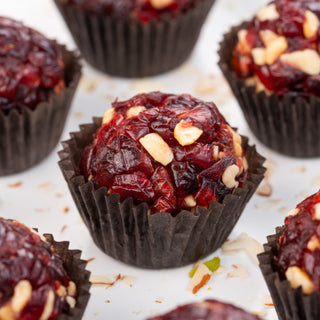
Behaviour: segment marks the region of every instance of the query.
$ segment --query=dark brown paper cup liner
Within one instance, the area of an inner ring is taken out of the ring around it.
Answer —
[[[53,93],[50,96],[48,101],[39,103],[35,109],[22,108],[21,114],[16,110],[10,110],[7,115],[0,111],[0,176],[16,173],[24,170],[34,165],[39,162],[50,153],[57,144],[63,131],[64,126],[81,73],[81,67],[79,63],[79,57],[73,52],[66,50],[65,46],[60,46],[62,51],[64,61],[66,66],[65,77],[66,86],[59,94]]]
[[[263,178],[265,169],[262,165],[265,159],[257,153],[254,147],[248,145],[247,138],[243,138],[246,155],[249,165],[249,174],[248,179],[241,188],[237,188],[234,193],[225,197],[222,203],[212,201],[208,209],[198,206],[195,213],[185,210],[174,216],[168,213],[156,213],[148,216],[148,205],[144,202],[135,207],[131,197],[121,202],[118,194],[107,195],[107,188],[96,189],[91,181],[86,182],[83,176],[77,174],[79,161],[84,147],[92,142],[92,135],[101,126],[101,118],[95,118],[93,123],[80,126],[80,132],[71,133],[71,139],[62,143],[64,148],[59,154],[61,160],[59,164],[80,214],[89,230],[94,241],[99,248],[108,255],[123,262],[140,267],[151,268],[163,268],[178,267],[194,262],[216,250],[227,238],[241,214],[246,204]]]
[[[233,50],[237,41],[237,32],[245,27],[246,23],[232,28],[230,32],[225,34],[220,46],[219,53],[220,58],[219,65],[233,92],[241,108],[251,130],[260,141],[272,149],[278,152],[289,156],[298,157],[311,157],[320,156],[320,98],[313,96],[308,98],[294,97],[288,94],[279,96],[273,94],[267,95],[264,91],[257,93],[255,87],[251,86],[247,86],[244,79],[239,78],[233,69],[232,62],[232,56]]]
[[[280,237],[285,227],[278,227],[275,234],[267,237],[267,244],[264,244],[265,252],[258,255],[260,268],[270,292],[277,313],[280,320],[318,320],[320,316],[320,294],[318,291],[314,291],[309,295],[303,294],[301,287],[294,289],[291,286],[289,281],[280,279],[280,277],[273,260],[277,253],[277,246]]]
[[[44,236],[49,243],[54,247],[56,253],[60,256],[62,260],[67,273],[73,282],[76,284],[77,290],[76,304],[74,308],[70,308],[68,314],[60,314],[55,320],[81,320],[85,310],[90,297],[89,290],[91,286],[91,282],[89,281],[90,273],[89,271],[85,269],[88,262],[80,259],[81,254],[81,250],[69,250],[69,242],[66,241],[60,242],[55,241],[52,234],[44,234]],[[37,228],[34,229],[37,231]]]
[[[127,77],[141,77],[150,76],[165,72],[179,66],[189,57],[196,42],[206,17],[215,0],[196,1],[195,6],[171,19],[166,18],[161,21],[151,21],[147,23],[132,19],[119,19],[108,16],[101,12],[95,13],[83,10],[68,4],[68,1],[60,0],[54,0],[61,13],[75,41],[85,60],[100,71],[116,76]]]

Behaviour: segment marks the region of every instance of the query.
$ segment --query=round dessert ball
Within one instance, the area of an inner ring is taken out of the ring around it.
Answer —
[[[224,35],[219,52],[220,59],[219,65],[235,95],[251,130],[261,142],[270,148],[286,155],[305,158],[320,156],[320,142],[318,138],[320,134],[320,48],[320,15],[319,2],[314,0],[275,0],[264,6],[258,11],[250,21],[246,21],[234,27]]]
[[[261,270],[268,287],[273,300],[274,305],[280,320],[284,320],[296,318],[299,319],[318,320],[320,313],[320,270],[319,272],[320,261],[320,190],[297,205],[295,209],[290,210],[285,220],[285,225],[276,229],[276,234],[267,237],[268,243],[264,245],[266,251],[258,256]]]
[[[152,92],[147,94],[140,94],[126,101],[116,101],[105,114],[101,126],[94,135],[93,143],[86,148],[82,156],[80,168],[86,179],[92,181],[98,187],[107,187],[108,194],[119,193],[121,200],[132,196],[135,205],[145,201],[149,205],[151,213],[160,212],[167,212],[176,214],[183,209],[192,209],[198,205],[208,208],[212,200],[221,202],[227,194],[231,194],[235,188],[239,187],[247,177],[247,163],[241,143],[241,136],[234,131],[226,122],[213,102],[205,102],[186,94],[176,95],[157,92]]]
[[[285,220],[286,227],[280,237],[278,247],[278,253],[275,258],[275,262],[278,267],[282,277],[287,279],[293,288],[298,288],[300,285],[304,294],[311,294],[314,290],[320,292],[320,272],[319,268],[320,264],[320,191],[298,204],[296,208],[290,211],[288,216]]]
[[[16,221],[0,218],[0,319],[4,319],[8,320],[15,319],[43,319],[55,319],[62,313],[68,313],[70,308],[75,307],[77,296],[77,289],[75,283],[71,280],[64,267],[62,259],[55,251],[54,247],[47,242],[45,238],[33,230]]]
[[[22,23],[6,17],[0,17],[0,28],[2,31],[0,34],[0,110],[7,112],[13,108],[17,109],[21,112],[21,108],[27,107],[33,110],[40,102],[48,100],[50,94],[55,93],[60,93],[65,84],[65,66],[62,55],[61,49],[55,41],[48,39],[39,32],[24,25]]]
[[[302,1],[276,0],[261,8],[245,28],[238,31],[238,41],[234,50],[234,57],[233,62],[235,70],[240,77],[245,77],[251,84],[255,84],[258,91],[262,90],[279,95],[289,93],[296,95],[308,96],[310,94],[320,96],[320,58],[319,53],[320,35],[319,31],[320,24],[319,20],[320,16],[318,1],[312,0]]]
[[[146,319],[149,320],[200,320],[198,319],[207,320],[231,320],[235,319],[240,320],[257,320],[262,319],[241,309],[231,304],[225,303],[213,299],[209,299],[201,302],[192,303],[180,306],[174,310],[162,315]]]

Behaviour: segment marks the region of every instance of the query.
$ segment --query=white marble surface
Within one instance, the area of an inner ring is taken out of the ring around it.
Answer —
[[[69,240],[72,248],[82,249],[84,259],[95,258],[88,265],[88,269],[95,275],[127,275],[135,278],[131,287],[123,281],[117,282],[112,288],[92,287],[90,300],[84,319],[97,320],[114,319],[142,319],[160,312],[165,312],[183,303],[202,300],[206,298],[216,298],[236,304],[250,311],[265,313],[264,318],[269,320],[276,319],[274,308],[265,306],[265,299],[268,292],[263,279],[258,268],[244,252],[231,256],[223,255],[219,250],[210,256],[219,255],[226,270],[223,274],[213,276],[208,285],[203,288],[195,296],[186,290],[189,282],[188,273],[192,266],[169,270],[152,271],[135,268],[118,262],[103,254],[93,243],[84,225],[80,220],[77,211],[57,164],[58,159],[57,152],[62,147],[58,146],[44,161],[33,168],[22,173],[0,178],[0,216],[17,219],[33,227],[38,227],[41,233],[52,232],[57,240]],[[254,194],[229,239],[236,239],[243,231],[264,244],[267,235],[273,233],[275,227],[282,224],[286,212],[307,196],[317,191],[320,186],[320,176],[319,159],[308,160],[287,158],[274,153],[259,143],[250,131],[216,64],[218,43],[229,27],[251,16],[258,7],[267,2],[262,0],[218,0],[210,13],[196,47],[189,61],[179,68],[167,74],[142,80],[126,80],[103,75],[84,64],[83,77],[75,98],[62,138],[67,140],[69,131],[77,131],[79,123],[90,122],[92,117],[102,115],[116,97],[125,99],[140,91],[159,90],[178,93],[186,92],[203,99],[215,101],[231,125],[239,128],[240,133],[249,136],[251,142],[256,144],[259,152],[268,158],[274,170],[269,179],[272,188],[272,195],[267,198]],[[50,0],[1,0],[0,15],[7,15],[21,20],[71,48],[75,46],[58,12]],[[233,264],[242,264],[248,273],[248,278],[229,278],[226,273],[233,271]],[[20,186],[14,188],[10,185],[20,182]]]

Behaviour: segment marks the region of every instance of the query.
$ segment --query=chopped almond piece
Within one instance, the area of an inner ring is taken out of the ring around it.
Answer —
[[[266,63],[265,56],[265,52],[266,52],[265,48],[255,48],[252,50],[252,54],[254,62],[257,65],[264,65]]]
[[[239,183],[239,182],[235,180],[236,177],[239,173],[239,168],[237,165],[233,164],[233,165],[227,167],[222,175],[222,182],[229,188],[231,188],[238,187]]]
[[[248,43],[246,39],[247,34],[247,30],[243,29],[238,31],[238,44],[237,44],[239,51],[243,52],[247,52],[249,53],[251,49],[249,44]]]
[[[267,30],[263,30],[259,31],[259,35],[264,45],[266,46],[274,40],[279,37],[276,33],[270,30],[266,29]]]
[[[108,110],[104,113],[104,116],[102,122],[103,125],[107,124],[113,119],[115,112],[114,108],[112,108]]]
[[[315,249],[319,249],[320,251],[320,243],[318,238],[316,237],[318,236],[313,235],[308,242],[307,247],[309,250],[314,251]]]
[[[260,9],[256,15],[259,21],[272,20],[274,20],[279,18],[279,14],[276,8],[275,4],[270,4]]]
[[[12,308],[14,312],[19,313],[21,312],[29,301],[32,295],[32,287],[29,281],[27,280],[20,280],[17,284],[14,289],[14,292],[12,300]]]
[[[168,6],[172,4],[175,1],[171,0],[150,0],[150,3],[153,8],[159,10],[163,9]]]
[[[314,286],[308,274],[300,268],[296,266],[293,266],[288,268],[285,274],[288,280],[293,288],[297,288],[301,286],[302,288],[303,293],[308,294],[309,294],[314,290]]]
[[[53,311],[55,298],[54,292],[51,289],[48,293],[45,305],[42,313],[39,319],[40,320],[45,320],[49,319]]]
[[[297,213],[301,210],[298,208],[293,208],[295,209],[291,209],[287,214],[287,216],[293,216],[297,214],[299,214]]]
[[[269,183],[265,183],[265,184],[261,186],[257,189],[256,194],[260,195],[261,196],[270,197],[272,194],[272,187]]]
[[[278,58],[283,54],[288,47],[288,44],[286,39],[284,36],[280,36],[278,37],[267,45],[265,53],[265,58],[266,62],[268,65],[272,65],[276,60]]]
[[[147,109],[143,106],[136,106],[129,108],[127,111],[127,118],[130,118],[136,116],[141,112],[146,110]]]
[[[320,57],[318,53],[314,50],[310,49],[304,49],[306,50],[301,50],[292,52],[290,53],[282,54],[280,58],[281,62],[285,63],[310,75],[318,75],[320,72]]]
[[[318,31],[319,27],[319,20],[316,14],[309,10],[306,10],[305,13],[304,17],[305,19],[303,25],[303,31],[304,35],[306,38],[310,38],[316,35]]]
[[[320,203],[316,203],[314,206],[314,210],[313,217],[314,218],[318,220],[320,220]]]
[[[154,160],[159,162],[163,165],[165,166],[170,163],[173,159],[173,153],[171,149],[168,144],[164,141],[160,135],[156,133],[150,133],[139,139],[139,141],[146,150],[153,158]]]
[[[190,195],[184,198],[184,202],[187,207],[192,207],[196,206],[196,202],[193,196],[194,195]]]
[[[181,120],[175,127],[174,132],[174,136],[175,138],[179,143],[181,146],[190,145],[196,141],[202,135],[203,131],[197,127],[192,125],[189,121]]]

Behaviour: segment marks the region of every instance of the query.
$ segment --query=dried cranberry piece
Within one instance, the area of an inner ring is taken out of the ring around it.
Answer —
[[[215,183],[212,181],[208,180],[204,178],[201,183],[200,189],[198,191],[195,196],[195,199],[198,205],[208,208],[211,201],[217,201],[215,189]]]
[[[120,194],[121,199],[125,199],[127,197],[133,197],[135,202],[148,202],[152,200],[155,195],[153,187],[151,182],[143,172],[138,171],[130,174],[115,175],[113,183],[111,187],[111,192]]]
[[[187,194],[192,194],[194,191],[198,189],[198,185],[197,172],[195,166],[187,162],[183,162],[173,161],[170,165],[170,170],[174,185],[176,189],[176,192],[179,197],[189,195]]]

